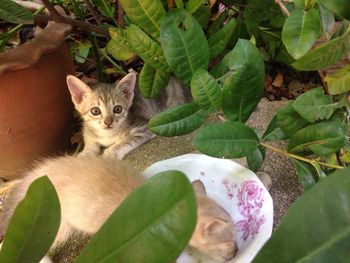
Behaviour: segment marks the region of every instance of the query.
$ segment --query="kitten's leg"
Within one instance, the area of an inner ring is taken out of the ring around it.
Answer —
[[[92,156],[99,155],[101,150],[100,144],[99,144],[93,140],[85,138],[84,139],[84,146],[83,150],[78,154],[81,156]],[[86,137],[85,135],[84,137]]]
[[[130,133],[131,133],[126,143],[111,146],[104,151],[103,156],[107,156],[121,160],[129,153],[133,150],[150,140],[156,136],[148,130],[147,126],[140,126],[142,127],[137,127],[132,129]]]

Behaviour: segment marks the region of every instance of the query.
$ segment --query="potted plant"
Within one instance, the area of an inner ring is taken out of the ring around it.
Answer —
[[[73,72],[73,65],[68,46],[64,43],[65,36],[70,30],[72,26],[52,22],[47,25],[37,36],[23,44],[8,50],[0,54],[0,121],[1,125],[0,132],[0,166],[1,178],[8,180],[13,178],[29,167],[34,159],[52,154],[64,149],[68,145],[73,108],[66,88],[65,79],[66,74]],[[19,11],[27,10],[11,1],[1,1],[1,9],[13,10],[14,19],[8,14],[8,21],[27,23],[31,16],[31,11],[26,11],[22,17],[17,16]]]

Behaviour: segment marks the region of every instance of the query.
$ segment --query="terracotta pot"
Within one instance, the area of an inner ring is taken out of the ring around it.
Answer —
[[[8,180],[18,177],[27,169],[32,165],[34,160],[44,156],[49,156],[65,150],[69,142],[73,107],[66,85],[65,80],[66,75],[73,72],[73,63],[70,55],[68,46],[64,43],[62,38],[61,43],[57,42],[58,48],[52,46],[44,48],[40,47],[39,56],[35,54],[35,59],[29,58],[23,58],[27,62],[10,64],[14,67],[7,67],[4,71],[3,62],[0,55],[0,69],[3,73],[0,77],[0,178]],[[27,55],[33,56],[34,51]]]

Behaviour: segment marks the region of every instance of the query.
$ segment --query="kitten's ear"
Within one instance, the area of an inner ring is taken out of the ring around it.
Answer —
[[[228,231],[227,230],[227,226],[229,225],[227,221],[219,218],[215,218],[206,223],[204,227],[204,234],[207,236],[211,237],[213,240],[217,238],[218,239],[223,240],[232,238],[232,233]]]
[[[206,195],[206,192],[204,184],[199,180],[196,180],[192,182],[192,185],[194,189],[195,193],[200,194]]]
[[[78,78],[72,75],[68,75],[66,79],[67,84],[73,101],[75,104],[80,104],[82,101],[85,95],[91,91],[90,87]]]
[[[136,72],[132,72],[128,74],[122,79],[117,83],[117,87],[125,97],[127,99],[130,101],[133,99],[134,95],[134,91],[136,83],[136,78],[137,74]]]

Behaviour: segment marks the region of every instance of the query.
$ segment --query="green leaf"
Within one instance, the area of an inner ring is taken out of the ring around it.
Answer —
[[[325,35],[327,40],[329,40],[330,39],[332,35],[332,31],[334,27],[335,23],[335,18],[332,12],[320,3],[319,4],[318,2],[320,11],[322,26],[323,34]]]
[[[197,21],[200,25],[202,27],[206,26],[208,23],[210,19],[211,14],[211,10],[209,5],[203,5],[199,7],[192,15]]]
[[[192,142],[192,143],[199,151],[208,155],[220,158],[239,158],[247,156],[254,153],[258,147],[258,143],[259,139],[254,131],[249,127],[242,123],[238,122],[227,122],[229,123],[210,124],[199,131]]]
[[[256,256],[252,263],[282,263],[297,262],[320,263],[347,262],[350,255],[348,247],[350,240],[350,175],[349,177],[350,169],[343,169],[336,172],[322,180],[304,194],[289,208],[280,225]]]
[[[191,83],[191,91],[194,101],[202,108],[210,112],[219,111],[221,107],[221,101],[222,93],[220,84],[204,69],[200,69],[195,72],[192,78]]]
[[[157,96],[166,88],[170,78],[170,73],[165,71],[158,70],[153,68],[147,63],[145,63],[141,71],[139,78],[139,88],[143,97],[148,98],[153,98]]]
[[[309,122],[312,123],[319,120],[324,120],[330,118],[334,112],[334,108],[332,104],[332,97],[324,94],[323,89],[320,87],[311,90],[305,93],[298,97],[292,105],[294,110],[302,117]]]
[[[178,78],[187,84],[189,84],[193,74],[199,68],[207,69],[209,60],[209,49],[207,41],[200,26],[194,17],[184,10],[170,10],[162,21],[160,39],[166,59],[171,69]]]
[[[262,56],[257,48],[247,40],[240,39],[237,44],[232,53],[229,61],[230,75],[226,79],[224,83],[222,102],[223,113],[232,121],[239,121],[244,122],[248,119],[250,115],[255,109],[262,96],[264,91],[265,71]]]
[[[184,9],[184,5],[183,0],[175,0],[176,6],[178,9]]]
[[[258,147],[253,153],[247,156],[247,162],[249,169],[253,171],[253,172],[257,172],[259,170],[263,163],[265,156],[265,149],[261,149],[261,147]]]
[[[33,24],[34,22],[34,17],[32,13],[28,10],[15,2],[10,0],[0,0],[0,19],[1,19],[8,22],[16,24]]]
[[[203,4],[203,0],[189,0],[186,5],[186,11],[187,11],[192,14],[193,13]]]
[[[226,47],[236,25],[236,20],[232,19],[219,30],[215,33],[209,37],[208,42],[210,52],[210,56],[211,58],[215,57],[221,53]]]
[[[141,29],[133,24],[128,27],[127,33],[128,39],[131,49],[135,52],[147,63],[154,68],[159,69],[165,71],[169,71],[169,69],[162,50],[161,46],[154,40],[150,37]]]
[[[346,65],[346,66],[332,73],[327,75],[324,79],[327,84],[328,88],[329,94],[334,95],[344,93],[350,90],[350,65]]]
[[[89,54],[91,46],[91,43],[89,42],[81,42],[83,43],[79,43],[77,47],[78,48],[78,52],[74,54],[74,58],[76,62],[80,63],[84,63]]]
[[[54,240],[58,231],[60,223],[60,206],[57,194],[50,180],[45,175],[35,180],[28,188],[25,198],[18,204],[10,221],[0,253],[0,262],[5,263],[37,263],[44,257]]]
[[[296,69],[301,70],[307,71],[316,70],[322,69],[332,65],[345,56],[350,50],[350,31],[343,35],[325,43],[310,51],[302,57],[292,64]]]
[[[310,188],[315,185],[316,181],[315,178],[317,178],[317,172],[313,166],[309,164],[308,163],[293,159],[293,161],[299,181],[305,190],[309,189]]]
[[[308,125],[309,123],[298,114],[293,108],[293,102],[289,102],[287,105],[280,109],[277,113],[277,121],[283,132],[286,136],[285,139],[286,139],[293,135],[294,133]]]
[[[170,109],[164,112],[160,113],[156,115],[149,121],[148,126],[151,131],[156,134],[162,136],[172,136],[183,135],[193,131],[201,126],[204,122],[207,116],[208,115],[206,111],[200,109],[198,105],[194,103],[187,103]]]
[[[285,138],[286,137],[278,123],[277,115],[275,115],[271,121],[262,138],[263,141],[275,141],[284,140]]]
[[[107,53],[111,54],[116,60],[120,60],[123,61],[131,59],[135,54],[130,48],[130,43],[129,45],[128,40],[127,31],[122,29],[116,28],[112,27],[114,28],[109,28],[109,33],[111,37],[111,39],[108,43],[106,47],[106,49]]]
[[[108,2],[109,1],[103,0],[93,0],[91,1],[94,6],[98,8],[99,12],[104,16],[111,19],[114,19],[115,15],[115,7]]]
[[[318,2],[322,4],[327,8],[336,14],[348,20],[350,20],[350,2],[347,0],[317,0]]]
[[[288,52],[296,59],[300,58],[302,56],[311,48],[313,44],[317,39],[320,33],[320,17],[317,9],[311,8],[307,11],[300,9],[295,9],[291,14],[286,20],[282,30],[282,42],[286,47]]]
[[[194,192],[190,183],[185,175],[178,171],[166,171],[153,176],[142,185],[131,193],[118,207],[88,244],[77,259],[76,263],[112,263],[116,262],[131,263],[141,262],[168,263],[172,263],[187,245],[190,239],[196,223],[196,204]]]
[[[146,32],[156,39],[160,38],[159,37],[160,31],[160,24],[162,19],[165,14],[165,11],[161,1],[157,0],[142,0],[144,1],[136,0],[120,0],[119,2],[122,6],[129,19],[134,23],[140,27]]]
[[[316,154],[320,156],[325,156],[338,151],[342,147],[343,147],[346,140],[344,130],[342,126],[339,122],[333,121],[327,121],[309,125],[295,133],[289,140],[288,147],[288,151],[295,153],[301,153],[307,151],[311,151]]]

